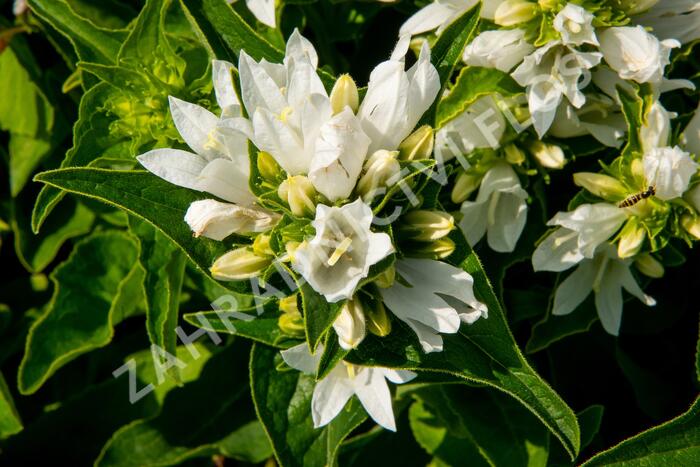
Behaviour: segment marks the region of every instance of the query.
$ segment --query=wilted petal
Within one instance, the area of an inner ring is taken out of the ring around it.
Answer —
[[[259,209],[252,209],[213,200],[202,200],[193,202],[186,212],[185,219],[196,237],[202,236],[220,241],[234,233],[242,234],[267,231],[272,228],[279,218],[279,215]]]

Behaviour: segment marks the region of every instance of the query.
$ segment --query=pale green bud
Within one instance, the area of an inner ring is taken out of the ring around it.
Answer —
[[[271,264],[271,258],[257,255],[248,247],[241,247],[228,252],[223,255],[216,260],[210,269],[211,274],[215,279],[223,281],[235,281],[248,279],[257,276]]]
[[[390,317],[381,301],[376,301],[372,307],[365,307],[366,327],[369,332],[380,337],[384,337],[390,333],[392,328],[391,318]]]
[[[538,5],[544,10],[552,10],[560,6],[560,0],[539,0]]]
[[[501,26],[511,26],[530,21],[530,20],[534,18],[538,9],[538,5],[524,0],[507,0],[499,5],[495,12],[495,23]]]
[[[525,160],[525,153],[519,148],[513,144],[510,144],[504,147],[504,151],[506,158],[507,162],[512,165],[521,165]]]
[[[266,234],[259,234],[255,239],[253,243],[253,252],[260,256],[274,256],[274,253],[271,248],[270,245],[271,236]]]
[[[700,212],[700,183],[686,192],[683,198],[694,207],[696,211]]]
[[[301,339],[305,337],[305,327],[303,317],[299,311],[296,309],[293,311],[285,312],[278,317],[278,327],[284,334]],[[294,296],[295,302],[297,298]]]
[[[618,256],[623,259],[631,257],[637,254],[641,249],[646,237],[646,232],[639,224],[636,220],[631,220],[626,223],[621,232],[618,247]]]
[[[394,265],[392,265],[375,278],[374,284],[381,288],[389,288],[394,284],[396,271]]]
[[[416,244],[411,251],[411,256],[422,258],[435,259],[443,259],[448,257],[455,251],[456,245],[450,238],[445,237],[430,243]]]
[[[386,186],[388,181],[392,181],[401,170],[400,165],[397,159],[398,151],[394,151],[378,150],[365,162],[362,175],[356,187],[356,193],[361,196],[365,202],[369,202],[376,196],[385,192],[381,189]]]
[[[297,296],[299,294],[294,294],[283,298],[279,300],[279,310],[284,313],[299,313]]]
[[[430,158],[433,152],[434,142],[434,132],[432,127],[428,125],[423,125],[416,130],[401,143],[399,147],[399,158],[404,161],[410,161]]]
[[[647,11],[659,2],[659,0],[614,0],[615,5],[622,10],[628,15],[635,15]]]
[[[479,188],[483,176],[474,174],[469,172],[462,171],[457,175],[451,194],[451,199],[453,203],[460,204],[467,200],[472,193]]]
[[[343,306],[338,316],[332,325],[338,337],[338,341],[341,348],[347,350],[356,349],[366,336],[366,323],[364,310],[360,299],[349,299]]]
[[[273,157],[268,152],[260,151],[257,157],[257,167],[259,172],[263,179],[269,182],[276,182],[282,173],[282,170]]]
[[[298,217],[313,217],[316,210],[316,206],[314,200],[317,193],[311,182],[306,176],[300,175],[295,175],[287,178],[278,188],[278,194],[281,199],[287,202],[293,214]]]
[[[624,199],[627,193],[625,186],[616,179],[608,175],[586,172],[574,173],[573,179],[576,185],[585,189],[596,196],[605,199],[612,199],[617,200]]]
[[[330,95],[331,108],[334,115],[343,111],[346,106],[350,107],[353,113],[356,113],[359,106],[359,96],[356,84],[352,78],[349,75],[345,74],[339,77],[334,85]]]
[[[455,228],[455,224],[453,216],[445,212],[440,211],[420,210],[414,210],[403,216],[400,229],[408,238],[418,241],[432,241],[437,240],[446,236]]]
[[[684,229],[697,240],[700,240],[700,218],[686,214],[681,217],[681,223]]]
[[[649,277],[654,278],[659,278],[663,277],[665,272],[664,267],[659,261],[649,254],[643,254],[638,256],[635,260],[634,264],[637,269],[643,274]]]
[[[562,169],[566,163],[564,152],[559,146],[552,144],[545,143],[540,141],[536,141],[530,145],[530,149],[531,153],[540,165],[546,168],[553,169]]]
[[[286,251],[287,257],[289,260],[294,261],[294,255],[296,251],[302,244],[301,242],[292,241],[288,241],[285,245],[285,249]]]

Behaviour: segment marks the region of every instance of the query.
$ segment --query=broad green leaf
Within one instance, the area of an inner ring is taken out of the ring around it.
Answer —
[[[130,222],[131,232],[137,236],[140,245],[139,262],[145,273],[145,277],[143,285],[146,298],[146,326],[151,343],[163,349],[169,353],[174,354],[177,343],[177,336],[175,330],[178,324],[178,311],[180,294],[183,280],[186,258],[180,249],[166,237],[148,223],[132,218]]]
[[[31,272],[41,272],[54,260],[62,245],[69,239],[81,236],[90,232],[95,218],[94,213],[84,205],[73,200],[69,200],[59,207],[56,215],[49,220],[40,233],[36,235],[32,233],[29,223],[30,212],[25,210],[22,204],[23,195],[16,199],[12,223],[15,234],[14,239],[17,257],[26,269]]]
[[[592,443],[600,430],[602,419],[604,412],[604,406],[600,405],[591,405],[577,414],[581,430],[581,449],[582,451]],[[578,465],[578,463],[570,461],[567,454],[558,444],[552,446],[549,458],[548,466],[553,467],[566,467]]]
[[[308,283],[304,282],[300,288],[300,294],[306,332],[307,341],[312,352],[314,352],[324,336],[330,328],[342,309],[344,302],[332,303],[327,302],[325,298],[314,290]]]
[[[447,261],[462,268],[474,277],[474,289],[477,297],[488,306],[489,314],[487,319],[480,319],[472,325],[462,325],[458,334],[443,335],[444,352],[424,354],[414,334],[402,323],[396,320],[391,334],[383,339],[368,336],[360,347],[346,358],[355,363],[404,368],[420,371],[448,373],[461,378],[495,387],[513,396],[537,416],[560,441],[573,459],[579,451],[580,433],[575,414],[558,395],[531,367],[520,351],[507,325],[504,314],[479,259],[469,246],[461,231],[455,229],[450,236],[456,245],[456,251]]]
[[[464,385],[438,385],[419,390],[412,394],[417,401],[411,408],[409,415],[413,432],[420,444],[429,452],[448,465],[476,465],[547,466],[549,433],[532,414],[510,397],[492,390],[483,388],[470,388]],[[470,461],[461,460],[466,455]]]
[[[21,431],[23,428],[22,422],[18,413],[14,405],[13,399],[2,373],[0,373],[0,439],[4,439]]]
[[[133,360],[135,387],[130,388],[130,375],[126,372],[116,379],[108,373],[116,368],[108,368],[104,381],[80,389],[58,404],[49,406],[26,426],[25,430],[13,438],[3,447],[2,460],[10,465],[43,465],[47,459],[59,459],[63,464],[77,466],[92,465],[99,454],[102,446],[108,441],[115,431],[136,419],[156,416],[168,393],[178,387],[171,378],[158,378],[151,350],[147,350],[130,355],[126,360]],[[186,364],[181,373],[181,378],[186,388],[188,382],[196,380],[200,374],[202,366],[208,361],[211,355],[199,342],[193,344],[200,354],[198,359],[193,358],[186,347],[178,347],[176,357]],[[134,403],[130,403],[130,390],[142,391],[149,383],[156,388]]]
[[[169,183],[145,171],[123,171],[87,168],[73,168],[44,172],[36,176],[35,180],[71,193],[96,199],[124,210],[150,223],[182,249],[189,259],[203,271],[208,271],[214,260],[227,250],[224,243],[202,238],[194,238],[189,228],[183,219],[186,211],[193,201],[204,199],[205,195]],[[240,291],[246,290],[247,282],[228,282],[222,283],[233,290]]]
[[[559,316],[552,315],[550,311],[538,322],[533,326],[530,338],[526,345],[526,352],[530,354],[538,352],[545,349],[554,343],[569,336],[588,331],[598,320],[598,318],[592,296],[573,312],[567,315]]]
[[[89,20],[78,15],[65,0],[29,0],[28,2],[33,12],[65,36],[72,44],[80,60],[106,64],[111,64],[115,62],[120,48],[126,37],[126,31],[118,29],[108,29],[97,26]]]
[[[263,424],[272,444],[275,455],[280,465],[285,467],[298,466],[309,467],[335,465],[340,444],[350,432],[366,419],[366,415],[358,400],[354,398],[327,427],[314,429],[311,415],[311,399],[315,382],[313,377],[290,369],[280,371],[276,368],[281,360],[276,349],[255,343],[251,353],[250,369],[251,390],[258,417]]]
[[[142,292],[140,287],[143,277],[141,270],[135,266],[137,259],[137,248],[132,239],[124,233],[113,231],[96,234],[87,238],[77,244],[70,257],[50,274],[55,287],[53,296],[47,310],[32,326],[27,337],[26,350],[18,373],[18,386],[22,394],[32,394],[59,368],[82,354],[106,345],[111,341],[114,332],[113,325],[121,320],[130,310],[141,302]]]
[[[477,4],[452,22],[441,34],[431,49],[431,61],[437,70],[441,85],[441,91],[437,96],[441,96],[443,91],[447,88],[456,65],[461,61],[463,50],[467,43],[471,40],[479,20],[479,16],[481,5]],[[435,127],[436,111],[438,104],[438,98],[423,116],[422,121]]]
[[[700,400],[696,400],[687,412],[669,421],[643,432],[624,441],[608,450],[598,454],[586,462],[582,466],[656,466],[669,466],[674,465],[683,466],[696,465],[700,455]]]
[[[250,440],[239,432],[246,433],[247,424],[255,419],[254,409],[245,399],[249,389],[246,379],[241,376],[246,373],[247,354],[245,346],[233,345],[213,355],[205,365],[197,379],[179,389],[172,391],[166,396],[160,413],[153,418],[135,421],[118,430],[104,447],[95,465],[100,466],[121,466],[125,465],[156,466],[176,465],[193,458],[208,456],[221,452],[224,448],[233,451],[241,448],[240,443]],[[254,458],[253,462],[261,462],[269,452],[269,446],[266,453],[263,445],[262,458]],[[251,440],[258,443],[267,441],[263,432],[257,431],[263,438]]]
[[[232,8],[225,0],[181,0],[182,8],[195,29],[201,41],[205,41],[213,53],[220,59],[226,59],[236,64],[240,50],[245,50],[247,54],[256,60],[265,59],[272,62],[281,63],[284,56],[284,51],[278,49],[253,30]]]
[[[462,69],[456,79],[455,83],[450,89],[450,93],[444,98],[439,101],[435,124],[436,128],[440,128],[446,123],[460,114],[478,99],[484,96],[496,94],[504,98],[512,97],[523,92],[521,87],[506,73],[499,70],[490,68],[468,67]]]

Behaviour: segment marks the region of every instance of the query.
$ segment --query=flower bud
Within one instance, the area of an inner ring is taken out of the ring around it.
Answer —
[[[454,219],[450,214],[441,211],[415,210],[404,215],[399,229],[409,238],[416,241],[433,241],[447,236],[455,227]]]
[[[365,308],[367,330],[376,336],[383,337],[389,334],[392,328],[392,323],[390,317],[381,301],[377,301],[372,307],[367,307]]]
[[[396,270],[394,265],[392,265],[376,277],[374,281],[374,284],[381,288],[388,288],[392,286],[395,282],[395,278]]]
[[[286,256],[285,260],[289,260],[294,261],[294,255],[296,251],[302,244],[301,242],[293,241],[289,241],[285,244]]]
[[[684,229],[692,236],[696,239],[700,241],[700,218],[698,217],[686,214],[681,217],[681,224]]]
[[[530,147],[531,152],[540,165],[546,168],[553,169],[562,169],[566,163],[564,152],[559,146],[538,141],[535,141]]]
[[[220,241],[232,234],[246,234],[266,231],[272,228],[280,219],[279,215],[262,209],[254,208],[247,208],[229,203],[224,203],[214,200],[209,199],[192,202],[183,218],[192,230],[195,237],[202,236]]]
[[[659,278],[663,277],[665,272],[664,267],[659,261],[649,254],[642,254],[637,257],[634,263],[635,267],[643,274],[649,277],[654,278]]]
[[[573,179],[576,185],[585,189],[596,196],[605,199],[622,200],[626,195],[627,191],[623,184],[616,179],[608,175],[586,172],[574,173]]]
[[[352,78],[349,75],[345,74],[339,77],[334,85],[330,95],[330,99],[333,115],[341,113],[347,105],[353,113],[357,112],[359,105],[359,96],[356,84]]]
[[[314,200],[317,193],[311,182],[306,176],[300,175],[295,175],[287,178],[278,188],[278,194],[281,199],[287,202],[293,214],[298,217],[313,217],[315,213],[316,207]]]
[[[507,162],[512,165],[521,165],[525,160],[525,155],[523,151],[519,148],[513,144],[509,144],[504,147],[504,150]]]
[[[271,264],[271,258],[258,256],[247,247],[241,247],[228,252],[223,255],[216,260],[210,269],[211,274],[215,279],[223,281],[235,281],[249,279],[258,275]]]
[[[279,310],[284,313],[299,313],[298,304],[298,294],[294,294],[283,298],[279,300]]]
[[[538,5],[524,0],[506,0],[498,6],[495,12],[495,23],[506,27],[529,21],[534,18],[537,12]]]
[[[253,252],[260,256],[274,256],[274,253],[270,246],[271,236],[266,234],[261,234],[256,237],[253,243]]]
[[[538,5],[544,10],[553,10],[558,7],[560,6],[561,2],[560,0],[539,0]]]
[[[451,194],[451,199],[453,203],[460,204],[467,200],[472,193],[479,188],[483,176],[474,174],[470,172],[462,171],[457,175]]]
[[[356,348],[364,339],[366,335],[366,328],[365,317],[363,307],[359,299],[350,299],[343,306],[338,316],[334,322],[333,327],[338,337],[339,343],[342,348],[346,350],[351,350]]]
[[[416,244],[411,250],[411,256],[420,258],[435,259],[443,259],[448,257],[455,251],[456,245],[450,238],[445,237],[430,243]]]
[[[613,3],[620,9],[624,11],[628,16],[635,15],[646,11],[650,9],[660,1],[658,0],[615,0]]]
[[[362,197],[363,201],[369,203],[376,196],[384,193],[383,188],[399,174],[401,170],[400,165],[397,159],[398,152],[394,151],[378,150],[365,162],[363,171],[364,173],[361,177],[356,187],[356,193]]]
[[[264,180],[270,182],[277,182],[282,174],[282,170],[275,160],[272,155],[264,151],[259,151],[257,158],[257,169]]]
[[[428,125],[423,125],[406,138],[399,146],[399,158],[403,161],[410,161],[430,158],[432,154],[434,145],[434,132],[432,127]]]
[[[631,257],[635,255],[640,251],[646,237],[646,232],[639,224],[636,220],[631,220],[626,223],[621,232],[618,247],[618,256],[623,259]]]

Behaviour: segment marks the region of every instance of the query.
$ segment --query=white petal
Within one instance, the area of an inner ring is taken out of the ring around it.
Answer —
[[[297,29],[295,29],[287,41],[285,57],[285,63],[286,65],[289,59],[296,61],[306,60],[311,64],[313,68],[317,68],[318,64],[318,56],[312,43],[301,35]]]
[[[463,232],[467,240],[471,246],[475,246],[486,233],[488,225],[487,216],[489,203],[487,199],[484,201],[465,201],[460,210],[463,216],[459,224],[460,228]]]
[[[626,211],[613,205],[605,203],[583,204],[572,212],[558,213],[549,221],[548,225],[559,225],[578,232],[579,236],[578,245],[580,251],[587,258],[592,258],[596,248],[611,237],[621,226],[628,216]]]
[[[418,11],[405,22],[401,27],[399,32],[399,36],[409,35],[410,36],[433,30],[437,28],[452,19],[455,12],[451,5],[435,2],[429,4]]]
[[[684,149],[697,156],[700,156],[700,107],[698,107],[692,119],[688,124],[683,133],[683,145]]]
[[[258,148],[271,154],[280,165],[290,175],[295,175],[308,173],[311,160],[306,157],[303,142],[295,131],[266,109],[259,108],[253,117],[253,126],[255,134],[254,142]]]
[[[440,89],[440,82],[438,73],[436,69],[432,64],[430,60],[430,50],[427,42],[424,42],[417,62],[408,70],[407,75],[410,82],[408,89],[408,106],[407,121],[405,124],[405,133],[400,135],[400,141],[406,138],[419,121],[422,116],[433,103]]]
[[[243,166],[236,162],[222,158],[211,161],[202,170],[198,178],[194,188],[201,191],[205,191],[223,199],[244,206],[252,206],[257,198],[250,192],[249,183],[249,167],[247,163]]]
[[[613,267],[620,268],[619,278],[620,276],[620,283],[625,290],[648,306],[655,306],[656,302],[652,297],[644,293],[636,281],[630,270],[630,267],[621,262],[617,262]]]
[[[219,202],[215,200],[200,200],[192,203],[186,212],[185,219],[196,237],[202,236],[220,241],[234,233],[241,234],[266,231],[273,227],[280,216],[260,209],[251,209],[231,204]]]
[[[314,427],[317,428],[324,426],[331,422],[340,412],[353,395],[354,391],[353,382],[348,378],[346,367],[342,363],[337,365],[328,376],[318,382],[315,387],[313,392],[311,405]]]
[[[371,418],[381,426],[391,431],[396,431],[391,394],[382,371],[377,371],[372,368],[364,368],[359,372],[354,381],[354,390],[356,395]]]
[[[240,105],[237,95],[234,88],[231,72],[234,67],[230,62],[222,60],[213,60],[212,75],[213,83],[217,102],[224,113],[229,109]]]
[[[276,28],[275,15],[275,0],[246,0],[246,4],[248,8],[259,21],[272,28]]]
[[[677,146],[673,148],[655,148],[644,154],[643,161],[644,171],[648,184],[655,186],[656,196],[660,199],[665,200],[669,200],[680,197],[688,188],[691,178],[698,172],[698,164],[690,157],[689,153],[683,151]]]
[[[218,117],[204,108],[170,96],[169,98],[170,106],[170,111],[175,125],[183,139],[193,151],[210,159],[219,156],[219,152],[208,147],[208,143],[210,139],[211,132],[215,130],[219,121]]]
[[[432,328],[416,321],[409,319],[402,320],[413,330],[417,337],[422,348],[425,353],[442,352],[443,350],[443,340],[440,334]]]
[[[511,192],[502,192],[496,203],[496,207],[494,210],[494,223],[489,226],[487,235],[488,243],[491,249],[498,252],[512,252],[515,248],[517,242],[525,226],[527,217],[527,204],[525,200],[528,196],[526,192],[521,187]]]
[[[364,339],[366,335],[366,327],[365,316],[362,307],[349,301],[342,308],[339,315],[333,323],[333,328],[338,336],[338,342],[342,349],[349,350],[356,348]]]
[[[558,287],[555,293],[554,302],[552,312],[553,315],[565,315],[570,313],[576,309],[586,298],[591,293],[597,270],[592,260],[587,260],[580,264],[575,271],[568,276]]]
[[[578,247],[578,232],[564,228],[560,228],[548,235],[537,247],[533,254],[532,261],[533,267],[535,271],[546,271],[561,272],[566,270],[579,263],[584,257]]]
[[[623,306],[621,283],[621,278],[618,271],[613,270],[605,274],[595,295],[595,302],[598,315],[605,330],[610,334],[617,336],[621,325]]]
[[[198,177],[208,162],[204,157],[182,150],[164,148],[152,150],[137,157],[137,160],[149,171],[159,177],[175,185],[191,189],[198,190]]]
[[[397,370],[386,368],[376,367],[374,371],[382,372],[385,378],[393,383],[398,384],[402,384],[410,381],[414,379],[417,375],[416,373],[411,371],[405,370]]]
[[[248,115],[253,115],[258,108],[262,108],[267,109],[274,114],[279,115],[287,105],[286,100],[277,84],[262,65],[257,63],[242,50],[239,57],[239,68],[242,97],[243,102],[248,112]]]
[[[318,364],[323,353],[323,347],[321,343],[317,349],[315,354],[311,354],[306,343],[300,344],[280,352],[281,355],[286,364],[290,366],[290,367],[307,374],[315,374],[317,370]]]

